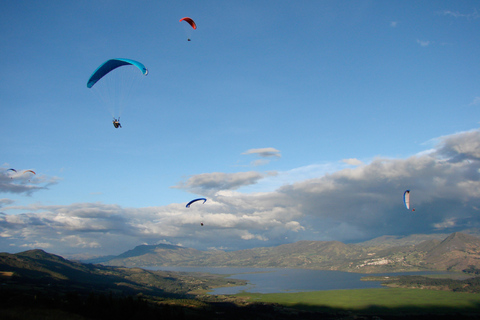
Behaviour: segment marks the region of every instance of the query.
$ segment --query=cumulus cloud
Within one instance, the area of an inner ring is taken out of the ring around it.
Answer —
[[[185,181],[178,184],[171,188],[185,189],[195,193],[210,195],[222,190],[234,190],[244,186],[251,185],[268,176],[275,175],[275,172],[263,173],[252,171],[247,172],[229,173],[218,172],[198,174],[190,177]]]
[[[268,241],[268,238],[264,237],[265,236],[251,234],[250,232],[246,231],[245,230],[241,236],[241,239],[246,240],[256,239],[259,240],[264,241]]]
[[[15,215],[0,215],[0,236],[3,240],[0,245],[0,250],[15,250],[19,251],[29,248],[38,247],[62,254],[78,254],[87,251],[92,255],[105,254],[118,254],[142,243],[173,243],[205,249],[209,247],[242,248],[239,242],[254,246],[269,240],[269,229],[280,228],[297,232],[303,228],[298,222],[292,222],[293,216],[291,211],[276,207],[271,205],[273,195],[243,195],[230,191],[224,191],[204,205],[193,206],[186,211],[183,204],[173,204],[166,206],[134,209],[99,203],[79,203],[66,206],[55,206],[33,205],[25,207],[15,206],[6,209],[24,210],[29,212]],[[277,229],[273,234],[275,238],[279,232]],[[205,227],[200,227],[200,222],[204,222]],[[279,199],[278,204],[284,203]]]
[[[356,166],[362,165],[363,163],[362,161],[355,158],[352,158],[348,159],[344,159],[341,161],[349,165]]]
[[[474,130],[475,131],[464,132],[440,138],[439,141],[439,147],[436,151],[436,156],[441,159],[445,159],[451,162],[458,162],[468,160],[480,160],[480,131]]]
[[[61,254],[88,253],[95,254],[119,254],[140,244],[171,243],[199,249],[220,248],[227,250],[276,245],[301,240],[322,240],[361,241],[384,235],[405,235],[418,233],[451,232],[480,226],[480,130],[472,130],[438,138],[436,146],[431,150],[403,159],[376,158],[368,163],[352,167],[341,166],[336,170],[317,175],[304,176],[303,179],[288,183],[269,191],[247,193],[238,191],[239,187],[260,181],[267,174],[254,172],[200,174],[191,177],[177,187],[210,194],[207,203],[186,209],[183,203],[158,207],[138,208],[124,208],[117,205],[98,203],[79,203],[63,206],[32,205],[24,207],[12,205],[11,201],[3,199],[3,211],[14,210],[23,214],[0,214],[0,251],[22,250],[36,246]],[[404,209],[402,194],[407,189],[411,189],[411,204],[415,212]],[[346,163],[360,163],[349,158]]]
[[[456,223],[456,219],[454,218],[448,218],[443,221],[438,223],[434,223],[433,226],[436,229],[442,230],[445,229],[455,227]]]
[[[291,221],[285,224],[286,229],[288,229],[296,232],[300,231],[305,230],[305,226],[304,228],[299,222],[295,221]]]
[[[115,242],[119,245],[131,245],[138,240],[131,242],[127,239],[136,238],[141,232],[137,229],[132,227],[132,220],[128,218],[133,214],[132,209],[124,209],[116,205],[107,205],[99,203],[78,203],[66,206],[46,206],[38,204],[23,207],[19,206],[7,207],[5,209],[23,210],[27,213],[0,216],[0,234],[3,239],[3,244],[11,249],[30,248],[56,248],[57,252],[81,252],[81,249],[90,248],[100,249],[98,253],[105,252],[110,252],[116,247]]]
[[[441,226],[465,228],[478,225],[480,221],[476,219],[466,219],[475,213],[480,203],[480,173],[479,149],[480,132],[476,130],[441,138],[436,151],[404,159],[374,159],[370,164],[352,169],[345,169],[320,178],[307,180],[284,187],[278,190],[300,205],[300,210],[305,217],[316,217],[319,222],[323,220],[328,221],[328,229],[324,231],[330,234],[329,229],[336,225],[344,225],[344,233],[337,233],[337,237],[348,239],[352,229],[356,230],[357,236],[379,236],[383,234],[401,234],[431,232]],[[411,189],[411,203],[416,209],[415,215],[405,210],[401,204],[401,195],[405,189]],[[458,224],[460,219],[465,219],[463,225]],[[319,224],[319,230],[325,229]],[[460,161],[467,158],[470,161]]]
[[[20,171],[14,172],[4,167],[0,169],[0,192],[6,193],[30,195],[37,191],[42,190],[48,189],[49,186],[56,184],[60,179],[56,177],[50,177],[43,175],[37,175],[33,176],[32,174],[28,173],[25,174],[24,171]]]

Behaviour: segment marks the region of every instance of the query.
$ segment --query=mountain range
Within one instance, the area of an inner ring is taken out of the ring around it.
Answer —
[[[179,246],[162,244],[156,245],[142,245],[113,258],[109,257],[102,261],[96,261],[108,266],[142,267],[181,266],[210,267],[302,268],[324,270],[334,270],[365,273],[433,270],[452,271],[460,271],[470,266],[480,267],[480,238],[474,235],[457,232],[451,234],[415,236],[410,236],[405,238],[387,237],[378,238],[367,242],[356,244],[347,244],[337,241],[303,241],[272,247],[265,247],[227,252],[221,251],[203,251]]]

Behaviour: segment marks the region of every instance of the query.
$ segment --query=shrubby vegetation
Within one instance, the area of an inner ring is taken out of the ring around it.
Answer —
[[[465,273],[469,274],[473,274],[477,275],[480,274],[480,269],[477,268],[473,265],[469,265],[469,267],[467,269],[461,270]]]
[[[425,276],[399,276],[387,281],[382,282],[386,285],[391,286],[395,286],[413,288],[422,288],[429,289],[446,290],[450,291],[459,292],[480,293],[480,277],[477,277],[461,280],[429,277]]]

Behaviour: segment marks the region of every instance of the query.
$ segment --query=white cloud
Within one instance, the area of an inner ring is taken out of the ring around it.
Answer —
[[[428,45],[432,44],[432,42],[427,40],[421,40],[417,39],[417,42],[420,46],[425,47],[430,46]]]
[[[473,130],[471,131],[463,132],[439,138],[438,149],[435,154],[440,158],[446,159],[451,162],[455,162],[467,160],[480,160],[480,130]]]
[[[40,248],[43,249],[48,249],[54,246],[50,243],[40,242],[34,242],[32,243],[28,243],[20,245],[20,247],[32,249]]]
[[[440,13],[446,16],[450,16],[456,18],[476,19],[480,17],[480,16],[475,8],[474,11],[471,13],[466,13],[468,14],[458,12],[457,10],[456,12],[449,10],[445,10],[442,12]]]
[[[291,221],[287,223],[286,223],[285,227],[287,228],[285,229],[291,230],[296,232],[301,231],[306,229],[298,222],[296,221]]]
[[[274,148],[268,147],[270,148],[262,148],[254,149],[250,149],[242,153],[242,154],[246,155],[255,154],[261,157],[275,157],[279,158],[282,156],[281,155],[280,151]]]
[[[256,155],[262,158],[251,162],[251,166],[256,166],[265,165],[269,163],[271,158],[278,158],[282,157],[280,151],[274,148],[268,147],[270,148],[264,148],[250,149],[242,153],[242,155],[252,155],[250,154]]]
[[[0,214],[0,250],[9,251],[37,245],[59,254],[89,253],[94,254],[118,254],[143,243],[153,244],[162,241],[199,249],[216,248],[240,249],[249,247],[277,245],[298,240],[323,240],[360,241],[387,234],[396,235],[433,232],[440,229],[451,231],[480,226],[480,134],[479,129],[437,138],[437,145],[432,150],[403,159],[374,158],[371,162],[352,167],[361,163],[354,158],[330,164],[306,166],[272,176],[260,172],[215,173],[192,176],[179,186],[188,190],[201,191],[210,195],[207,202],[187,209],[184,204],[173,203],[166,206],[142,208],[124,208],[118,205],[98,203],[79,203],[51,206],[36,204],[28,206],[4,206],[3,211],[22,211],[22,214]],[[252,184],[269,179],[281,179],[269,182],[265,190],[253,192],[239,191]],[[404,209],[402,196],[405,189],[411,189],[411,203],[416,212]],[[7,205],[12,205],[10,200],[1,199]]]
[[[343,162],[350,165],[354,166],[358,166],[363,164],[363,162],[362,161],[355,158],[351,158],[349,159],[343,159],[342,162]]]
[[[241,236],[241,239],[246,240],[250,240],[255,239],[263,241],[268,241],[268,238],[265,237],[260,235],[255,235],[248,232],[244,232]]]
[[[434,223],[433,226],[436,230],[437,229],[441,230],[453,227],[456,225],[456,219],[454,218],[448,218],[443,221],[438,223]]]
[[[274,172],[262,173],[254,171],[248,171],[250,172],[227,173],[218,172],[198,174],[190,177],[184,182],[178,184],[171,188],[185,189],[195,193],[204,194],[211,194],[221,190],[234,190],[244,186],[251,185],[268,176],[275,175],[277,174]]]

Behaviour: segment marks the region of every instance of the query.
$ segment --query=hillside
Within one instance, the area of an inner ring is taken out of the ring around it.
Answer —
[[[375,238],[371,240],[359,243],[357,244],[372,249],[384,249],[394,247],[410,245],[417,245],[425,241],[432,240],[442,240],[449,236],[449,234],[445,234],[418,234],[410,235],[405,237],[397,236],[390,236],[386,235],[381,237]]]
[[[398,236],[386,235],[369,240],[364,242],[358,243],[358,245],[366,247],[378,249],[384,249],[392,247],[404,246],[409,245],[417,245],[425,241],[430,240],[437,240],[442,241],[451,234],[445,233],[435,233],[431,234],[414,234],[406,236]],[[474,228],[466,229],[460,232],[462,233],[480,238],[480,229]]]
[[[125,266],[129,267],[136,266],[154,266],[167,265],[174,263],[181,262],[185,264],[193,263],[200,259],[204,259],[211,254],[194,249],[171,245],[161,244],[159,245],[141,245],[120,255],[108,260],[108,265]]]
[[[353,259],[357,259],[365,256],[365,250],[355,245],[349,245],[336,241],[329,241],[325,242],[315,241],[302,241],[270,248],[259,248],[223,253],[218,253],[202,260],[202,264],[211,266],[234,267],[274,267],[297,268],[339,270],[344,268],[346,261]]]
[[[16,254],[0,253],[0,277],[5,285],[21,286],[24,284],[33,285],[31,284],[46,285],[57,293],[69,291],[71,287],[75,287],[78,291],[87,293],[92,291],[104,293],[113,292],[121,292],[125,294],[145,294],[169,297],[186,296],[192,291],[205,290],[215,287],[229,285],[233,283],[244,284],[244,281],[233,280],[210,274],[187,274],[174,272],[150,271],[137,268],[126,268],[87,264],[66,260],[59,256],[47,253],[37,249]]]
[[[325,270],[336,270],[367,273],[385,272],[434,270],[462,270],[472,265],[480,268],[480,238],[462,233],[454,233],[439,240],[435,237],[427,237],[425,241],[420,242],[417,238],[411,237],[398,246],[386,245],[382,246],[378,240],[371,242],[371,247],[364,244],[346,244],[336,241],[304,241],[272,247],[257,248],[230,252],[216,251],[210,252],[174,246],[140,246],[104,263],[110,265],[132,267],[188,266],[233,267],[272,267],[301,268]]]
[[[170,320],[185,319],[296,319],[304,314],[317,319],[311,312],[301,311],[292,314],[289,308],[261,303],[249,302],[241,298],[220,297],[205,295],[205,291],[219,286],[246,285],[246,281],[227,278],[217,275],[199,273],[191,274],[171,272],[154,272],[136,268],[132,269],[77,263],[40,250],[32,250],[16,254],[0,253],[0,319],[41,319],[88,320],[99,319],[103,320],[158,319]]]

